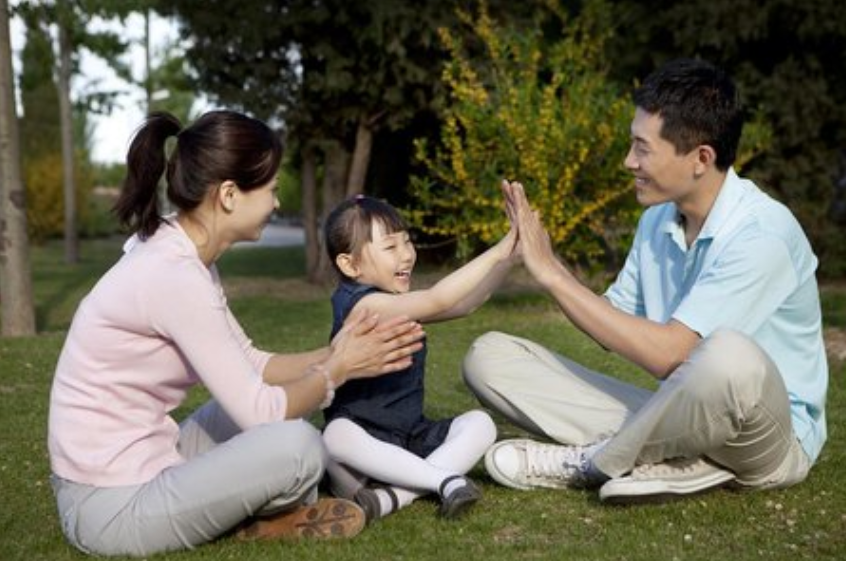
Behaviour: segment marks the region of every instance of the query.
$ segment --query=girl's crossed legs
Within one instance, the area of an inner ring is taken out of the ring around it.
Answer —
[[[350,476],[344,468],[349,468],[367,478],[386,486],[390,493],[381,493],[382,513],[405,507],[421,496],[434,492],[445,496],[451,482],[455,480],[455,485],[465,485],[464,480],[452,479],[458,476],[463,476],[481,459],[487,449],[496,440],[496,427],[488,414],[480,410],[472,410],[457,417],[453,420],[444,442],[425,458],[419,456],[403,448],[375,438],[354,422],[344,418],[338,418],[329,423],[324,431],[324,440],[331,459],[328,471],[335,490],[342,489],[341,494],[353,495],[355,491],[348,485],[335,480]],[[396,504],[390,505],[390,494],[396,500]],[[359,481],[355,483],[360,487],[365,482]]]

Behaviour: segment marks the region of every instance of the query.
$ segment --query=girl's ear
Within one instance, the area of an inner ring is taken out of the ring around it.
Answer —
[[[335,262],[339,270],[347,277],[351,279],[354,279],[358,277],[360,273],[353,256],[347,253],[343,253],[336,256]]]

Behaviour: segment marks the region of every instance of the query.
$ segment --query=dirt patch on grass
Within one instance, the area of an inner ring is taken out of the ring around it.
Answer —
[[[829,328],[824,331],[825,344],[828,356],[832,360],[841,361],[846,361],[846,330],[835,328]]]

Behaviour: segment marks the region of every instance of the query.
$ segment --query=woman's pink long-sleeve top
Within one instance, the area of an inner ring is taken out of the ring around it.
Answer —
[[[201,382],[241,429],[284,419],[287,404],[284,389],[263,384],[262,374],[271,354],[255,349],[229,310],[215,267],[207,268],[199,258],[195,246],[175,220],[168,220],[144,243],[133,237],[126,245],[123,257],[105,274],[78,307],[58,362],[51,393],[48,442],[52,470],[57,476],[79,483],[103,487],[135,485],[147,482],[164,469],[184,461],[177,451],[178,425],[169,414],[183,402],[190,387]]]

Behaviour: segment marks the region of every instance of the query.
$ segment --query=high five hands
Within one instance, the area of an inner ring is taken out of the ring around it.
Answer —
[[[523,185],[515,181],[503,180],[501,186],[506,205],[506,212],[511,223],[512,231],[516,230],[517,245],[514,250],[515,254],[522,256],[524,264],[532,276],[544,286],[547,280],[561,266],[553,249],[550,238],[542,223],[539,211],[532,209],[527,198]]]

